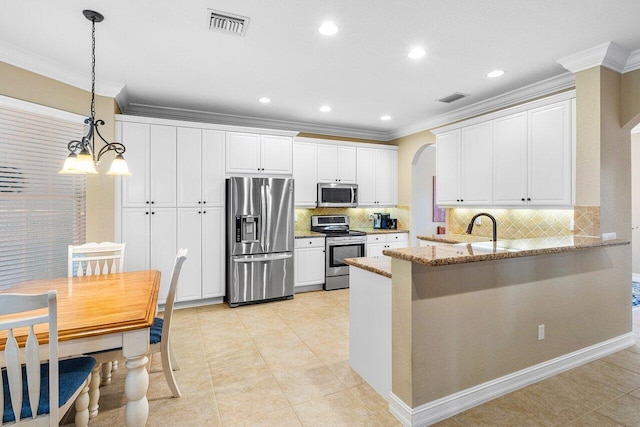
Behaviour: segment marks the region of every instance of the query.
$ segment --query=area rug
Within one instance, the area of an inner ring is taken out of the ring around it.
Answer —
[[[640,282],[632,282],[632,304],[633,308],[640,308]]]

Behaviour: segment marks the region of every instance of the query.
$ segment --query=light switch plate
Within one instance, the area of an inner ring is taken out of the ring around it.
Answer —
[[[602,240],[612,240],[617,238],[616,232],[610,232],[606,233],[602,233]]]

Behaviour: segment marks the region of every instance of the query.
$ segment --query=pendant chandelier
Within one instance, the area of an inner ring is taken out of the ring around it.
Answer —
[[[73,140],[68,143],[68,149],[70,153],[66,159],[63,168],[59,173],[64,174],[98,174],[95,166],[99,163],[102,156],[109,151],[114,151],[116,155],[107,174],[110,175],[131,175],[126,162],[122,156],[125,151],[125,146],[117,142],[108,143],[100,133],[99,126],[104,125],[105,121],[95,118],[95,23],[104,21],[104,16],[97,12],[90,10],[84,10],[83,15],[92,22],[92,69],[91,104],[91,116],[85,119],[84,123],[88,125],[87,134],[80,140]],[[95,142],[96,136],[105,144],[96,152]]]

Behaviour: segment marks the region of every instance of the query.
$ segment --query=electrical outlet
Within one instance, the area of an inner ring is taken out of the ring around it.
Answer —
[[[538,325],[538,340],[544,340],[545,338],[545,326],[544,324],[542,325]]]
[[[476,225],[481,225],[482,223],[482,217],[478,217],[477,219],[476,217],[475,224]]]
[[[574,231],[575,227],[574,219],[571,219],[570,221],[570,225],[569,227],[570,231]]]
[[[610,232],[606,233],[602,233],[602,240],[611,240],[616,239],[617,235],[616,236],[616,232]]]
[[[373,219],[373,214],[369,214],[369,220],[372,221]]]
[[[298,221],[298,215],[296,214],[294,214],[294,221]]]

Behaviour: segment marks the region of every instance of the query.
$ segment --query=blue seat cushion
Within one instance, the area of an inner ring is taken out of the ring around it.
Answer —
[[[159,318],[157,316],[154,320],[152,327],[150,329],[150,344],[156,344],[160,342],[161,342],[163,323],[163,318]]]
[[[63,406],[87,379],[95,365],[96,361],[93,357],[80,357],[76,358],[59,360],[59,406]],[[40,364],[41,385],[37,415],[41,415],[49,413],[50,408],[49,401],[49,363]],[[12,408],[7,376],[6,369],[2,369],[2,378],[5,401],[3,411],[3,423],[14,422],[15,418]],[[23,402],[21,410],[21,419],[32,417],[28,394],[28,388],[26,374],[26,368],[23,364],[22,370],[23,386]]]

